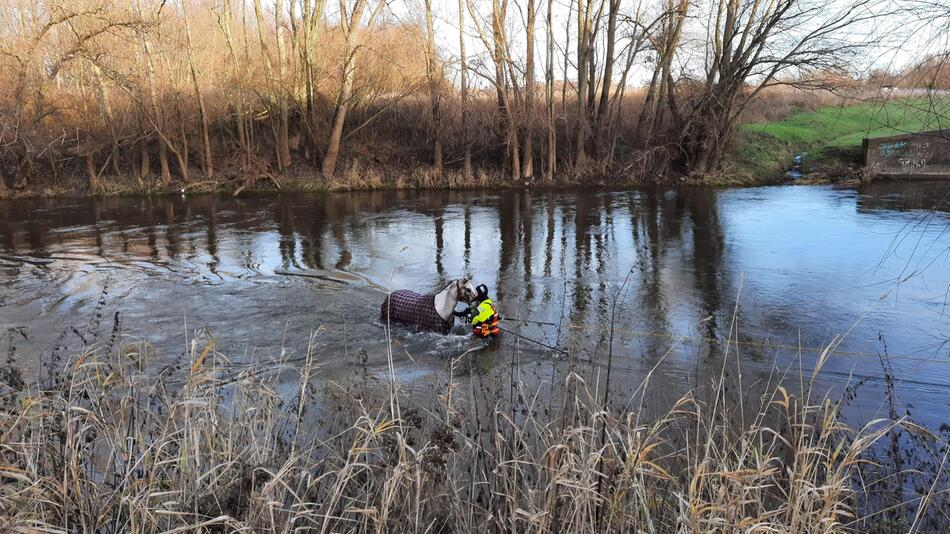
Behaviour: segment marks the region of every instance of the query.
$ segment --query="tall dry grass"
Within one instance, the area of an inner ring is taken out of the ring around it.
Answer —
[[[894,506],[871,497],[874,487],[895,474],[872,478],[875,444],[901,429],[917,428],[898,416],[852,428],[842,423],[839,400],[822,393],[815,380],[832,351],[826,351],[813,374],[784,382],[779,375],[753,397],[743,397],[743,388],[728,377],[736,361],[726,357],[720,374],[652,418],[642,404],[658,386],[648,377],[634,392],[605,396],[601,384],[567,368],[547,383],[495,380],[468,365],[469,353],[450,362],[434,396],[407,395],[404,387],[364,367],[344,385],[323,381],[313,335],[306,355],[253,366],[233,366],[211,335],[202,331],[178,360],[162,366],[147,343],[120,345],[114,337],[70,355],[54,354],[41,381],[29,385],[13,372],[13,351],[7,362],[0,420],[0,531],[7,532],[673,532],[791,532],[926,531],[924,521],[943,492],[936,482],[913,499],[897,488],[901,516],[893,516]]]

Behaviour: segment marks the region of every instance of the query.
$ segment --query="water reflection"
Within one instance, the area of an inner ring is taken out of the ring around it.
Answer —
[[[833,335],[851,331],[842,349],[875,355],[882,332],[892,353],[924,359],[895,367],[930,384],[950,384],[945,346],[934,345],[934,337],[945,331],[941,297],[950,285],[946,208],[948,184],[872,184],[857,191],[798,187],[734,190],[696,189],[611,192],[509,191],[499,194],[460,192],[392,192],[228,198],[211,196],[121,199],[0,202],[0,247],[5,256],[55,259],[46,267],[6,260],[2,300],[19,303],[0,308],[0,318],[6,326],[25,324],[34,330],[37,348],[57,335],[62,325],[91,313],[107,280],[123,301],[110,303],[129,317],[129,330],[177,348],[185,328],[208,326],[225,332],[240,355],[288,343],[288,331],[325,325],[322,341],[331,367],[346,339],[380,340],[380,328],[373,323],[382,287],[405,287],[426,290],[468,273],[489,286],[505,315],[561,324],[561,328],[509,323],[524,336],[573,348],[597,365],[607,349],[609,324],[614,317],[621,365],[635,374],[666,360],[671,377],[702,377],[725,356],[723,341],[737,336],[748,343],[739,353],[768,371],[774,361],[793,357],[770,344],[820,345]],[[408,352],[444,355],[469,342],[461,337],[447,341],[406,335],[401,340]],[[877,360],[856,357],[835,360],[828,366],[831,373],[875,376]],[[899,278],[908,253],[930,266],[926,277],[905,279],[898,295],[881,284]],[[519,340],[519,349],[540,360],[550,356]],[[914,232],[914,240],[893,241],[903,232]],[[920,217],[930,217],[928,225],[914,225]],[[404,366],[419,365],[418,360],[406,358]],[[912,245],[927,239],[927,249]],[[346,322],[347,334],[335,326]]]

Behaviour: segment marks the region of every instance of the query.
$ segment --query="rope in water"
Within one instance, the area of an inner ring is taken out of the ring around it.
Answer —
[[[880,358],[881,354],[861,351],[831,350],[826,347],[811,347],[779,343],[745,340],[726,340],[705,336],[674,335],[669,333],[618,329],[614,328],[614,334],[625,334],[637,337],[653,337],[674,340],[680,342],[711,342],[736,346],[755,347],[769,349],[778,349],[821,354],[827,350],[833,355],[852,357],[867,357]],[[895,360],[914,361],[932,363],[941,363],[940,360],[909,355],[888,355],[888,359]],[[568,329],[577,330],[608,332],[609,328],[587,325],[566,324],[562,326]],[[556,323],[503,317],[503,320],[549,326],[561,326]],[[542,344],[534,340],[527,339],[536,343]],[[559,353],[565,351],[558,349]]]
[[[543,347],[553,351],[557,353],[566,354],[566,351],[540,341],[522,335],[518,333],[512,331],[498,325],[498,329],[504,332],[529,342],[537,344]]]

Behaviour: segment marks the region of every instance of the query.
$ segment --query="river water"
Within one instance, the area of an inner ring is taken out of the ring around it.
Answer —
[[[234,365],[301,357],[311,338],[326,381],[349,375],[357,361],[380,375],[388,372],[386,336],[377,316],[386,288],[429,291],[466,274],[488,285],[504,316],[553,323],[559,326],[503,321],[502,326],[525,337],[564,349],[596,375],[610,352],[609,324],[614,323],[613,368],[627,378],[614,381],[622,391],[631,390],[652,370],[652,384],[672,397],[717,375],[724,359],[732,358],[746,381],[766,381],[776,369],[809,379],[822,347],[841,337],[818,379],[838,391],[850,384],[861,390],[851,407],[867,419],[882,409],[882,354],[894,369],[900,403],[928,424],[942,424],[950,393],[950,181],[865,184],[857,189],[799,186],[729,189],[333,193],[232,198],[216,196],[8,201],[0,203],[0,321],[4,333],[0,351],[14,345],[16,365],[35,378],[56,348],[106,342],[112,332],[154,344],[156,364],[180,358],[199,329],[208,329]],[[452,335],[418,334],[398,327],[393,331],[392,360],[399,380],[416,383],[445,369],[451,358],[482,344],[459,326]],[[565,357],[506,332],[479,360],[485,370],[530,366],[544,368]]]

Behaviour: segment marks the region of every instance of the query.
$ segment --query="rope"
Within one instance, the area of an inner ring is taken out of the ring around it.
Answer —
[[[538,340],[533,339],[512,331],[498,325],[498,329],[502,331],[524,340],[533,343],[537,344],[554,352],[562,354],[568,354],[563,350],[558,348],[547,344]]]
[[[825,351],[826,347],[811,347],[787,344],[755,341],[725,340],[704,336],[673,335],[668,333],[618,329],[614,328],[614,334],[627,334],[637,337],[651,337],[662,338],[684,342],[711,342],[738,346],[755,347],[767,349],[779,349],[793,351],[806,352],[819,354]],[[856,357],[867,357],[880,358],[880,354],[860,351],[833,350],[831,354],[839,356]],[[909,355],[888,355],[888,359],[932,363],[941,361],[932,358],[925,358]],[[567,324],[563,327],[574,330],[608,332],[606,328],[590,325]],[[515,319],[504,317],[508,321],[555,326],[561,326],[554,323],[539,321]]]

